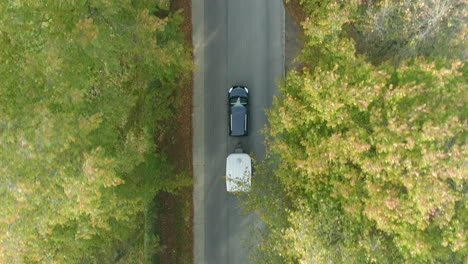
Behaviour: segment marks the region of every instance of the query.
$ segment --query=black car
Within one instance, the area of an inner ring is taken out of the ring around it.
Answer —
[[[248,96],[249,92],[247,88],[242,86],[234,86],[229,89],[229,97],[228,95],[229,103],[229,136],[247,136],[248,103]]]

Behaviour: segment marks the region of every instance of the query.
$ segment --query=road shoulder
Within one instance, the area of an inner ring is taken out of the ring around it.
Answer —
[[[204,214],[205,210],[204,205],[205,164],[204,135],[204,96],[203,96],[204,82],[204,0],[192,0],[192,33],[193,53],[195,68],[193,74],[193,109],[192,118],[193,140],[192,144],[193,162],[194,181],[193,192],[194,214],[193,226],[194,238],[194,264],[200,264],[205,263],[205,225]]]

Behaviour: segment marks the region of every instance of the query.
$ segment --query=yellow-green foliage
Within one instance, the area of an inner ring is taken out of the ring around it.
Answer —
[[[353,41],[347,38],[342,26],[349,22],[357,7],[354,2],[322,1],[303,24],[305,35],[305,44],[300,58],[306,67],[288,73],[281,87],[281,96],[275,98],[274,107],[269,113],[268,146],[278,161],[274,174],[286,196],[282,200],[288,208],[280,210],[288,218],[287,223],[271,219],[272,213],[263,216],[270,233],[259,248],[269,252],[266,263],[462,263],[467,254],[466,205],[467,172],[466,168],[467,66],[456,60],[418,58],[405,61],[398,67],[384,64],[376,67],[366,62],[365,58],[356,56]]]
[[[152,15],[154,1],[112,1],[104,0],[81,1],[0,1],[0,80],[0,192],[1,198],[0,221],[0,263],[75,263],[81,259],[87,263],[112,263],[116,255],[112,248],[131,249],[143,241],[130,236],[138,234],[142,221],[142,211],[158,189],[174,189],[180,182],[164,178],[171,173],[164,155],[155,153],[153,137],[164,129],[164,122],[172,115],[177,76],[190,70],[190,61],[177,28],[181,18],[177,16],[160,19]]]

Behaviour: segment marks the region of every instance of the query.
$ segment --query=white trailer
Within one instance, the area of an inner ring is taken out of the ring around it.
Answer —
[[[243,152],[242,148],[237,148],[234,153],[232,153],[227,157],[226,166],[226,186],[228,192],[243,192],[250,191],[251,181],[251,159],[249,155]]]

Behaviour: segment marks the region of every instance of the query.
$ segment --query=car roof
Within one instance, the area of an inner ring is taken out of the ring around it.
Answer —
[[[237,136],[246,134],[245,133],[245,121],[247,110],[245,107],[241,106],[235,106],[231,108],[231,109],[232,120],[231,135]]]
[[[249,155],[245,153],[232,153],[227,157],[226,162],[226,186],[228,192],[249,191],[251,184],[251,159]]]

